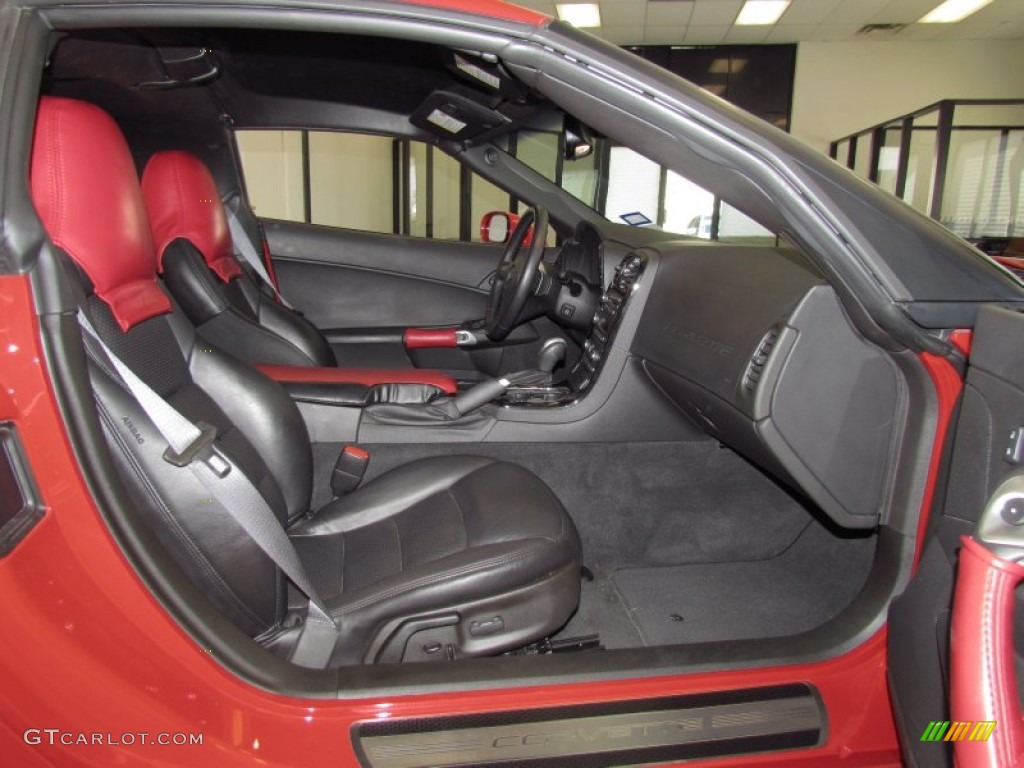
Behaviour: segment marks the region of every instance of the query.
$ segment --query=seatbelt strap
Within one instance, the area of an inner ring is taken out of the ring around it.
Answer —
[[[234,247],[237,254],[256,271],[261,280],[273,293],[277,300],[287,308],[292,308],[280,293],[269,275],[261,258],[248,234],[234,210],[228,202],[224,201],[224,207]]]
[[[124,386],[168,443],[164,458],[171,463],[191,470],[222,508],[226,509],[246,533],[309,600],[307,618],[291,656],[291,662],[322,669],[329,660],[340,633],[340,627],[331,617],[308,576],[295,548],[274,512],[248,478],[218,453],[214,444],[216,433],[212,427],[193,424],[137,376],[102,340],[83,312],[78,312],[79,325],[98,347]]]

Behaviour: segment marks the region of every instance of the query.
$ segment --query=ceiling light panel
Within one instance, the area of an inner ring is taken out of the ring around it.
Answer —
[[[778,21],[790,4],[790,0],[747,0],[734,23],[738,26],[755,26],[772,25]]]
[[[992,0],[946,0],[920,19],[920,23],[956,23],[971,15],[992,2]]]
[[[557,14],[560,19],[578,28],[601,27],[601,19],[599,7],[594,3],[561,3],[556,5]]]

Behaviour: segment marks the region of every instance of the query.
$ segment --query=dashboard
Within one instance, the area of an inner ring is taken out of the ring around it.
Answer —
[[[656,389],[703,431],[808,496],[839,525],[849,528],[875,527],[887,503],[888,480],[894,466],[905,396],[902,374],[888,354],[860,338],[848,320],[834,291],[799,254],[789,249],[690,241],[655,246],[660,265],[629,350]]]

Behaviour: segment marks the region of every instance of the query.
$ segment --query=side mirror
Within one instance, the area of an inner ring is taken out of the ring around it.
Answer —
[[[490,211],[482,217],[480,226],[481,240],[486,243],[499,244],[507,242],[519,219],[517,214],[501,211]]]
[[[480,226],[481,240],[486,243],[495,244],[502,244],[508,241],[520,220],[521,216],[512,212],[498,211],[492,211],[487,213],[482,217]],[[533,240],[534,230],[532,225],[523,238],[521,245],[529,247]]]

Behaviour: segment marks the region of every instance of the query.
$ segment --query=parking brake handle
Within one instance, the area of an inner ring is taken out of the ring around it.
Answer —
[[[519,387],[546,386],[550,380],[550,374],[543,371],[533,370],[525,370],[505,375],[500,378],[486,380],[474,386],[468,390],[456,396],[451,402],[460,415],[464,415],[503,395],[509,387]]]

